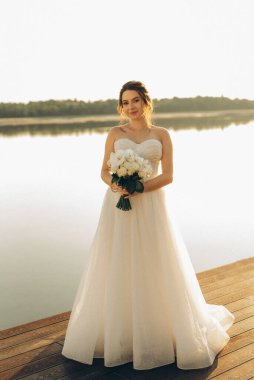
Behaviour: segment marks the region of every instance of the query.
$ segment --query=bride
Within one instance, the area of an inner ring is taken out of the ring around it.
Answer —
[[[204,298],[183,239],[167,207],[163,187],[173,182],[173,145],[168,130],[151,124],[153,104],[145,85],[138,81],[131,81],[124,84],[119,94],[118,113],[128,119],[128,124],[112,127],[107,135],[101,173],[101,178],[108,186],[104,197],[98,225],[89,252],[89,259],[83,271],[74,301],[67,329],[62,354],[66,357],[87,364],[93,364],[93,358],[104,358],[104,365],[110,367],[133,362],[133,368],[139,370],[150,369],[175,362],[180,369],[194,369],[207,367],[212,365],[216,356],[228,342],[230,338],[226,331],[231,327],[235,319],[234,315],[225,307],[221,305],[207,304]],[[112,176],[109,170],[108,162],[111,152],[121,151],[131,149],[140,156],[148,160],[152,167],[152,175],[144,181],[144,191],[129,194],[127,190],[111,182]],[[132,210],[124,211],[115,207],[121,195],[130,199]],[[161,162],[161,174],[158,169]]]

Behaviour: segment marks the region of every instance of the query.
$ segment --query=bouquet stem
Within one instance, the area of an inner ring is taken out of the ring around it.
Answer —
[[[131,204],[129,198],[127,198],[123,195],[122,194],[116,206],[116,207],[123,210],[123,211],[127,211],[131,209],[132,209]]]

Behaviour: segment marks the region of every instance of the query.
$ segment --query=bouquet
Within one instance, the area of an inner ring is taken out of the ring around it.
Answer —
[[[110,157],[107,163],[111,173],[112,177],[111,183],[115,183],[128,191],[129,194],[133,194],[135,191],[140,193],[144,191],[144,187],[143,183],[145,179],[151,176],[152,172],[152,166],[148,160],[140,156],[131,149],[124,150],[120,149],[115,152],[111,152]],[[116,207],[123,210],[123,211],[127,211],[131,209],[130,200],[123,195],[122,194],[116,206]]]

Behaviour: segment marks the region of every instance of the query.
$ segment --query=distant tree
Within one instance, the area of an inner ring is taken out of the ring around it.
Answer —
[[[0,118],[21,117],[26,117],[79,116],[99,115],[116,114],[117,110],[117,99],[112,99],[92,101],[85,101],[75,99],[74,100],[70,99],[64,100],[56,100],[50,99],[46,101],[31,101],[27,103],[0,103]],[[153,99],[155,113],[174,112],[193,112],[202,111],[242,109],[254,109],[254,100],[240,99],[230,99],[224,96],[214,97],[205,96],[205,97],[198,96],[190,98],[183,98],[175,97],[171,98]]]

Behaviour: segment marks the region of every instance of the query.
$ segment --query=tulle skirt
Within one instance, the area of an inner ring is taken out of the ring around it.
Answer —
[[[133,368],[139,370],[150,369],[175,362],[180,369],[204,368],[212,365],[216,355],[226,345],[230,338],[226,331],[233,324],[235,317],[227,308],[221,305],[207,304],[201,290],[185,244],[173,217],[169,213],[165,200],[165,193],[163,188],[141,194],[130,199],[132,210],[128,211],[119,210],[116,206],[120,193],[113,193],[108,187],[104,197],[100,217],[90,250],[88,260],[83,272],[73,305],[66,333],[62,354],[66,357],[87,364],[93,364],[93,358],[104,358],[104,366],[111,367],[133,361]]]

